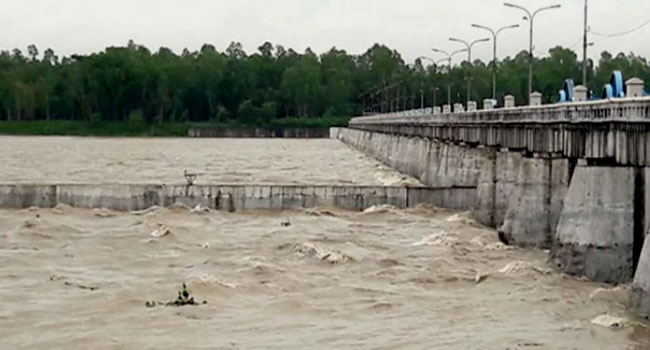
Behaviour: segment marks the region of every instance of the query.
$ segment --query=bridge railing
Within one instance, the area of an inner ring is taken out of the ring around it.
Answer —
[[[582,122],[608,122],[613,121],[650,122],[650,97],[638,97],[636,98],[624,98],[582,102],[560,103],[550,105],[515,107],[440,114],[429,114],[407,113],[359,117],[351,119],[349,126],[369,124],[410,124],[489,123],[551,123]]]

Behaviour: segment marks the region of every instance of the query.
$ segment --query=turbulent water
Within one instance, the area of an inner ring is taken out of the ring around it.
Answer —
[[[603,286],[548,270],[547,252],[507,248],[498,241],[496,232],[476,224],[469,215],[431,208],[403,210],[379,207],[360,213],[331,208],[286,212],[221,213],[201,208],[156,208],[134,213],[118,213],[102,209],[84,210],[61,206],[51,209],[0,210],[0,349],[478,349],[646,349],[650,347],[648,326],[625,311],[630,287]],[[405,185],[418,183],[333,140],[139,139],[0,137],[0,183],[183,183],[182,170],[201,173],[198,183],[244,183]],[[174,300],[185,282],[200,306],[176,307],[163,305]]]
[[[634,322],[625,311],[627,288],[600,285],[549,271],[544,251],[509,249],[497,241],[495,231],[478,226],[468,215],[430,208],[409,209],[373,208],[363,213],[321,209],[287,212],[222,213],[178,207],[133,213],[117,213],[106,210],[82,210],[62,206],[50,209],[0,210],[0,349],[639,349],[650,347],[643,324]],[[207,301],[203,306],[145,308],[146,301],[173,302],[184,281],[198,302]],[[596,319],[606,321],[620,316],[623,328],[613,329],[591,323]]]
[[[0,137],[0,183],[116,183],[177,184],[186,182],[183,176],[184,170],[200,174],[196,184],[225,184],[234,183],[257,184],[305,184],[309,185],[340,184],[373,185],[418,185],[417,181],[401,174],[360,153],[353,150],[336,140],[323,139],[247,139],[93,138],[65,137],[6,137]]]

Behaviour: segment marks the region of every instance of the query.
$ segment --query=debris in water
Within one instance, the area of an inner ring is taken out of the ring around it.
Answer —
[[[290,219],[286,219],[286,220],[281,222],[281,226],[283,227],[287,227],[291,226],[291,224]]]
[[[198,175],[199,174],[190,173],[186,170],[184,170],[184,176],[187,182],[188,187],[189,186],[193,186],[196,179],[197,179]]]
[[[100,289],[98,288],[100,287],[81,285],[83,284],[79,284],[68,282],[67,281],[63,283],[67,286],[70,286],[75,287],[81,289],[93,291]]]
[[[180,307],[181,306],[187,306],[189,305],[194,306],[207,304],[207,301],[204,301],[201,303],[196,302],[190,291],[188,289],[185,283],[183,283],[182,288],[178,293],[178,296],[176,300],[172,302],[165,303],[153,301],[146,301],[144,305],[148,308],[152,308],[159,305]]]
[[[160,238],[166,236],[171,233],[171,232],[169,228],[163,225],[159,225],[159,227],[150,234],[152,237],[156,238]]]

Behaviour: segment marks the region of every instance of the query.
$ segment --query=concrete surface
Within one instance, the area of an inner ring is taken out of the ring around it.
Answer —
[[[375,205],[392,205],[399,208],[413,207],[423,204],[455,209],[462,209],[466,202],[475,201],[475,188],[441,188],[358,186],[305,186],[241,185],[198,185],[193,186],[177,185],[170,186],[158,185],[21,185],[0,184],[0,207],[14,208],[51,207],[61,204],[82,208],[104,208],[121,211],[129,211],[146,209],[153,206],[170,206],[176,203],[182,203],[192,207],[199,205],[213,209],[227,211],[256,210],[256,209],[277,210],[308,208],[319,206],[334,206],[352,210],[362,210]]]
[[[524,158],[521,162],[518,178],[510,197],[508,209],[504,224],[500,229],[501,234],[509,244],[525,247],[536,247],[546,249],[550,249],[563,208],[563,204],[569,184],[569,168],[567,159],[535,158]]]
[[[559,268],[572,275],[582,275],[599,282],[616,283],[623,283],[631,281],[633,276],[633,254],[635,215],[634,207],[636,172],[635,168],[619,167],[597,167],[577,166],[571,182],[557,229],[556,240],[551,253],[551,262]]]

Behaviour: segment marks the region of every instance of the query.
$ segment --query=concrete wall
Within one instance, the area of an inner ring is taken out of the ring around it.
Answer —
[[[517,179],[508,199],[509,204],[504,224],[500,229],[503,238],[510,243],[520,246],[529,246],[547,249],[551,247],[559,220],[564,207],[564,199],[568,190],[569,182],[569,163],[567,159],[539,158],[525,158],[521,160]]]
[[[545,159],[540,161],[524,158],[521,153],[482,147],[473,147],[439,142],[433,139],[342,128],[332,128],[331,137],[336,138],[402,172],[417,178],[425,184],[434,187],[448,187],[459,186],[476,188],[475,201],[463,203],[462,209],[473,211],[477,219],[484,224],[496,228],[504,225],[505,235],[511,239],[513,243],[525,246],[531,245],[549,247],[553,233],[561,212],[564,193],[568,185],[568,166],[566,160]],[[539,237],[528,239],[530,232],[535,232]],[[512,200],[521,197],[521,201]]]
[[[551,261],[567,273],[586,276],[599,282],[622,283],[631,281],[634,273],[634,256],[635,230],[643,225],[643,220],[639,220],[639,215],[645,215],[635,210],[638,170],[634,168],[619,167],[578,166],[572,179],[556,233],[556,242],[552,251]]]
[[[413,207],[423,204],[460,209],[468,202],[475,200],[475,188],[419,188],[368,186],[281,186],[259,185],[203,185],[199,186],[127,185],[0,185],[0,207],[10,208],[51,207],[62,204],[83,208],[104,208],[121,211],[141,210],[154,206],[169,206],[175,203],[182,203],[193,207],[197,205],[224,211],[233,211],[263,209],[277,210],[306,208],[318,206],[335,206],[353,210],[362,210],[374,205],[389,204],[400,208]]]
[[[483,160],[490,156],[490,151],[458,146],[451,144],[445,144],[419,137],[409,137],[341,128],[331,128],[331,136],[373,157],[399,171],[419,179],[424,184],[431,187],[470,187],[476,189],[484,164]],[[475,202],[465,203],[465,209],[475,204]]]

